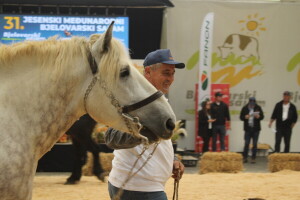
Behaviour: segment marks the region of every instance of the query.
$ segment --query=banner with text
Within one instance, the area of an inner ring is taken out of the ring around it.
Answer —
[[[208,13],[204,18],[201,29],[200,40],[200,48],[199,54],[200,59],[199,62],[199,78],[198,83],[199,87],[198,98],[198,109],[201,109],[201,103],[207,99],[210,99],[211,77],[211,63],[212,47],[213,31],[214,13]]]
[[[84,36],[88,37],[92,34],[101,33],[105,32],[112,21],[115,21],[113,29],[113,36],[122,41],[128,49],[128,44],[129,22],[128,17],[97,17],[91,16],[87,17],[83,16],[54,16],[32,15],[16,15],[0,14],[0,43],[8,43],[21,41],[26,40],[43,40],[55,35],[59,36],[61,38],[68,38],[72,36]]]
[[[235,151],[242,151],[244,143],[243,132],[243,123],[239,117],[241,109],[249,101],[249,97],[255,97],[258,103],[264,111],[265,117],[261,122],[262,126],[259,142],[271,145],[275,144],[275,135],[267,126],[276,103],[282,100],[284,91],[288,89],[292,94],[291,102],[295,104],[300,114],[300,31],[299,27],[300,15],[300,2],[262,2],[258,3],[254,2],[210,1],[188,1],[174,0],[175,7],[168,10],[164,19],[165,35],[163,43],[169,48],[176,59],[186,63],[186,69],[176,71],[175,80],[169,94],[169,99],[177,118],[187,120],[191,126],[195,118],[195,95],[195,84],[199,82],[199,78],[205,83],[205,76],[199,77],[199,66],[206,55],[198,52],[203,51],[199,47],[201,33],[200,29],[208,13],[213,13],[214,15],[211,57],[211,75],[210,84],[230,84],[229,100],[231,117],[230,150]],[[300,125],[299,121],[294,127],[291,143],[291,152],[300,152],[300,147],[297,143],[300,139]],[[195,126],[187,127],[191,133]],[[186,139],[193,147],[194,141]]]

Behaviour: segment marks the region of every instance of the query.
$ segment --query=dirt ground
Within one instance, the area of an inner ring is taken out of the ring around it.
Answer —
[[[300,172],[292,171],[282,171],[275,173],[241,173],[235,174],[213,173],[201,175],[195,174],[185,174],[179,185],[179,200],[242,200],[250,198],[261,198],[267,200],[300,200]],[[63,185],[67,177],[60,175],[55,176],[43,175],[35,176],[33,194],[33,200],[109,200],[109,197],[107,189],[107,183],[102,183],[93,177],[84,176],[79,184],[75,185]],[[173,192],[173,181],[171,178],[166,185],[166,190],[169,200],[171,200]]]

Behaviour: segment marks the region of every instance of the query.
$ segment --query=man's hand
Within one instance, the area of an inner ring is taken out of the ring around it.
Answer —
[[[173,172],[172,178],[177,179],[175,180],[179,180],[181,179],[184,172],[185,167],[184,166],[180,161],[176,160],[174,160],[173,165],[173,169],[172,174]]]
[[[293,123],[291,124],[291,128],[292,130],[295,125],[295,123]]]
[[[272,122],[270,122],[268,126],[270,129],[272,125]]]

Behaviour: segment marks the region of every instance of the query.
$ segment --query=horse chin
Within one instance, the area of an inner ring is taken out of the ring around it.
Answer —
[[[140,132],[140,134],[148,138],[149,144],[151,144],[159,141],[160,139],[156,134],[151,131],[148,127],[144,126],[143,127]]]

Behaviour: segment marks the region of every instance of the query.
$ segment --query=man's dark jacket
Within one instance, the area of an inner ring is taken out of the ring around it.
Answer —
[[[213,124],[214,125],[225,125],[226,120],[229,121],[230,121],[230,117],[228,105],[221,101],[219,106],[215,101],[211,106],[211,115],[212,119],[216,119],[215,123],[214,121]]]
[[[284,121],[282,121],[283,107],[283,101],[281,101],[276,104],[272,114],[271,119],[276,120],[276,128],[291,128],[291,126],[292,124],[297,122],[298,116],[297,110],[295,105],[290,102],[289,110],[288,112],[288,116],[286,120]]]
[[[261,130],[261,126],[260,121],[264,119],[264,114],[261,107],[260,106],[256,104],[254,107],[254,112],[259,112],[259,118],[254,117],[254,121],[253,127],[251,127],[249,125],[249,119],[246,119],[245,116],[249,114],[250,110],[249,109],[249,104],[246,104],[242,109],[240,114],[240,118],[244,123],[244,131],[248,131],[252,128],[253,128],[254,131],[259,131]]]

